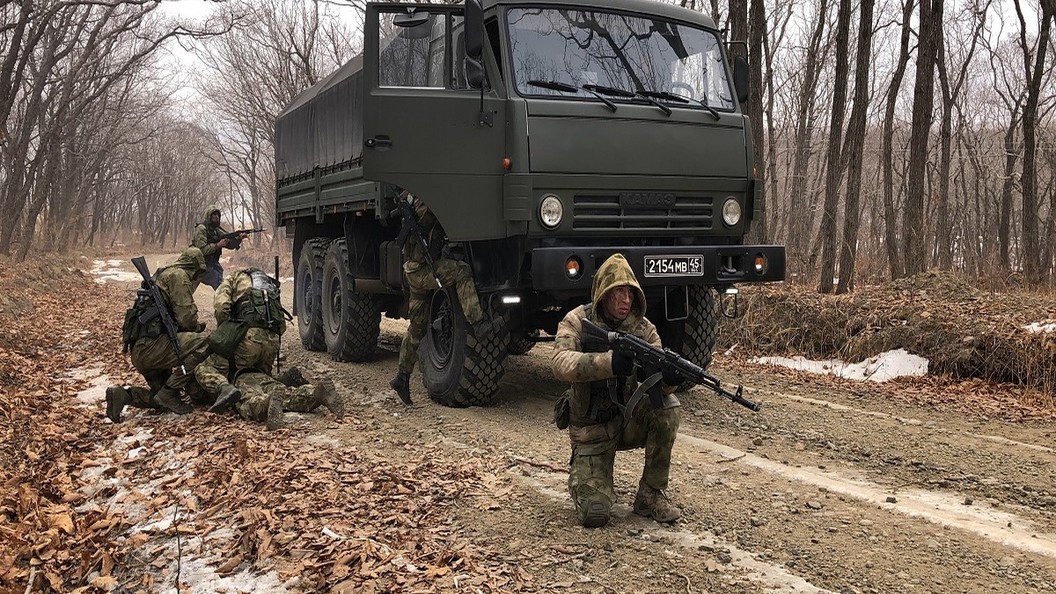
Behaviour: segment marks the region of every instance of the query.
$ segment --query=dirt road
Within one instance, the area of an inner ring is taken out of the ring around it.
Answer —
[[[629,511],[644,457],[638,451],[619,454],[615,477],[620,498],[613,521],[603,529],[578,528],[566,490],[567,435],[550,424],[553,403],[562,389],[549,372],[550,344],[539,344],[528,355],[510,358],[504,383],[492,407],[450,410],[429,401],[416,373],[413,385],[414,407],[404,407],[387,387],[406,322],[384,320],[376,360],[367,364],[342,363],[302,349],[292,327],[283,344],[287,365],[299,365],[310,378],[332,378],[352,413],[341,422],[306,414],[295,422],[297,431],[325,447],[369,453],[397,465],[413,463],[425,446],[440,463],[482,458],[492,468],[459,504],[436,510],[466,539],[498,554],[539,591],[601,592],[1056,592],[1056,462],[1052,425],[987,419],[946,406],[913,406],[914,395],[936,389],[934,380],[908,380],[883,384],[862,384],[783,372],[720,355],[711,370],[729,384],[746,384],[746,396],[765,404],[758,414],[735,406],[697,388],[682,396],[683,421],[675,448],[670,497],[683,508],[683,518],[673,526],[660,526]],[[134,417],[133,424],[154,426],[184,422],[170,415]],[[209,317],[211,293],[205,287],[195,296]],[[475,591],[465,582],[451,591]],[[1000,390],[1000,386],[974,386],[978,390]]]

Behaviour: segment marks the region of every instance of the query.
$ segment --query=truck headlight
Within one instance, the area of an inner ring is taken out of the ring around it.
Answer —
[[[550,194],[543,198],[539,207],[539,217],[543,226],[549,229],[556,228],[561,222],[563,214],[563,208],[560,200],[556,195]]]
[[[729,197],[724,202],[722,208],[722,218],[724,223],[728,226],[734,226],[740,221],[742,213],[741,207],[735,198]]]

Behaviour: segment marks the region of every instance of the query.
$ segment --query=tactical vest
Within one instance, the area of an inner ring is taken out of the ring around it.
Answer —
[[[617,377],[589,382],[590,404],[586,417],[570,419],[573,425],[583,426],[608,422],[613,418],[622,414],[620,406],[624,405],[626,377]],[[607,345],[594,344],[581,340],[583,352],[606,352],[610,350]],[[591,304],[584,305],[586,319],[597,324],[598,323]]]
[[[164,330],[161,318],[156,312],[156,307],[149,295],[145,294],[138,294],[132,306],[126,310],[122,331],[123,343],[123,352],[127,352],[140,338],[157,338],[163,334]]]
[[[284,313],[280,299],[280,290],[278,282],[259,269],[246,269],[252,280],[252,286],[240,299],[233,304],[231,315],[232,319],[246,323],[248,327],[264,328],[276,333],[281,333]]]

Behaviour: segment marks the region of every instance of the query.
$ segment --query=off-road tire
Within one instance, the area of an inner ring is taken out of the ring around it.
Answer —
[[[327,250],[322,271],[321,305],[323,333],[327,351],[334,361],[365,362],[374,355],[380,331],[380,305],[375,295],[356,292],[354,278],[348,269],[348,253],[345,239],[332,241]]]
[[[434,292],[427,331],[419,349],[419,361],[424,385],[433,400],[445,406],[454,407],[481,406],[489,404],[497,391],[505,369],[504,363],[508,353],[509,336],[504,317],[495,313],[490,306],[484,304],[485,313],[491,317],[492,330],[483,338],[475,336],[466,321],[456,294],[452,287]],[[434,321],[439,320],[439,329],[434,328]]]
[[[537,338],[541,335],[538,329],[526,334],[521,333],[515,336],[511,333],[508,349],[508,354],[517,356],[525,355],[535,346],[536,342],[531,338]]]
[[[717,341],[719,322],[721,318],[715,292],[708,286],[691,286],[689,290],[689,316],[685,322],[681,354],[688,359],[706,370],[712,361],[714,347]]]
[[[333,241],[329,238],[315,238],[304,241],[296,267],[295,290],[296,310],[298,314],[298,330],[302,345],[307,351],[322,351],[326,349],[320,299],[322,280],[322,271],[327,247]]]

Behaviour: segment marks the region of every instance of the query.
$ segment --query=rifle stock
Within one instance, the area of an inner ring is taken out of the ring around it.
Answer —
[[[652,366],[662,370],[673,370],[684,381],[703,386],[711,390],[717,395],[754,411],[760,411],[761,405],[743,397],[743,386],[738,385],[734,393],[723,387],[719,379],[709,374],[702,368],[670,349],[656,347],[639,337],[620,331],[606,331],[589,320],[583,319],[583,342],[594,343],[603,343],[613,350],[631,351],[638,365],[643,367]]]
[[[167,303],[159,288],[151,277],[148,266],[143,255],[131,259],[132,264],[141,275],[143,280],[143,290],[147,292],[153,302],[158,315],[161,319],[165,332],[169,339],[179,362],[179,367],[183,376],[187,373],[183,361],[182,350],[179,339],[177,326],[169,312]]]

